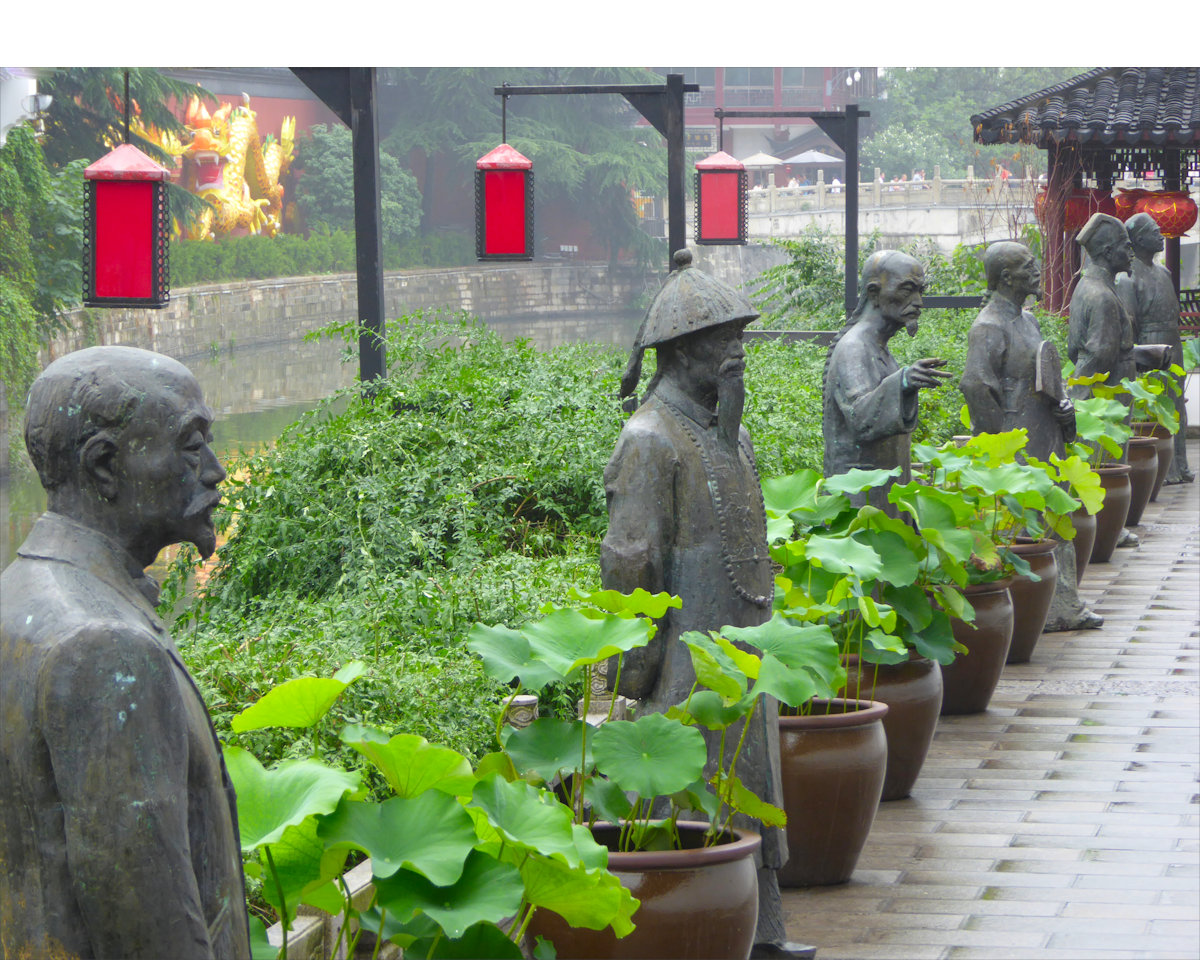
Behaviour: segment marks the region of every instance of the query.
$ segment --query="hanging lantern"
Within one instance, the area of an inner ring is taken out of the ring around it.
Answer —
[[[479,260],[533,260],[533,179],[532,162],[505,142],[476,161],[476,255]]]
[[[746,244],[748,212],[747,198],[748,176],[744,165],[726,152],[720,151],[696,163],[696,196],[695,239],[698,244]]]
[[[1149,191],[1139,188],[1119,188],[1117,194],[1114,198],[1115,216],[1123,222],[1127,221],[1136,211],[1138,201],[1149,194]]]
[[[131,144],[125,143],[85,169],[85,235],[83,265],[83,302],[86,307],[137,307],[162,308],[169,300],[168,263],[169,217],[166,188],[169,172]]]
[[[1163,237],[1168,239],[1181,237],[1197,221],[1197,206],[1186,191],[1147,192],[1136,204],[1136,213],[1145,212],[1155,220]]]
[[[1101,213],[1115,215],[1116,208],[1110,190],[1099,188],[1079,188],[1068,196],[1065,204],[1063,230],[1068,233],[1074,233],[1081,229],[1094,214]]]

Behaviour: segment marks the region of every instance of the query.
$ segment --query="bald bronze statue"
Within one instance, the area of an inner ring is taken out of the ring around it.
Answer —
[[[1140,213],[1131,217],[1125,224],[1134,254],[1130,273],[1117,279],[1116,290],[1133,322],[1136,340],[1141,344],[1169,344],[1175,363],[1182,357],[1182,344],[1179,327],[1180,307],[1171,274],[1166,268],[1153,262],[1155,255],[1164,249],[1164,241],[1158,225],[1148,213]],[[1174,438],[1174,455],[1164,481],[1168,484],[1194,481],[1194,474],[1188,466],[1186,439],[1187,415],[1183,391],[1185,378],[1177,377],[1180,393],[1174,400],[1179,419],[1179,429]]]
[[[825,476],[833,476],[854,468],[869,469],[901,467],[900,484],[910,480],[911,433],[918,421],[918,391],[939,386],[952,375],[940,369],[946,362],[938,358],[924,358],[902,369],[888,350],[888,343],[902,328],[915,337],[925,288],[924,269],[916,259],[898,251],[878,251],[864,265],[859,303],[828,352],[824,377],[823,426]],[[867,502],[894,515],[896,509],[886,501],[890,484],[850,498],[860,505]]]
[[[658,366],[643,400],[623,428],[604,475],[609,522],[600,557],[603,587],[629,593],[638,587],[680,595],[683,608],[667,611],[649,645],[625,654],[617,692],[639,700],[638,713],[663,712],[686,700],[696,678],[689,651],[679,637],[687,631],[758,625],[770,618],[774,583],[766,536],[766,518],[751,438],[741,422],[745,397],[743,328],[758,316],[744,295],[692,266],[690,250],[674,254],[679,269],[669,276],[648,311],[622,384],[622,395],[634,393],[644,349],[655,348]],[[734,823],[760,833],[758,926],[753,956],[811,956],[811,949],[787,943],[776,871],[787,859],[786,832],[738,814]],[[757,797],[782,805],[776,700],[765,696],[762,709],[754,712],[737,765],[738,776]],[[723,738],[716,732],[704,731],[710,755],[706,775],[713,773]],[[725,739],[727,763],[740,737],[744,721],[731,728]]]
[[[1024,428],[1029,436],[1024,452],[1043,461],[1066,455],[1065,444],[1075,438],[1075,411],[1066,393],[1056,348],[1042,337],[1037,319],[1023,307],[1028,297],[1041,294],[1041,268],[1036,258],[1026,245],[1008,240],[990,244],[983,256],[988,292],[986,303],[969,331],[967,356],[960,388],[966,397],[973,433],[998,433]],[[1074,578],[1075,562],[1073,542],[1065,541],[1056,546],[1055,555],[1060,573],[1045,629],[1049,631],[1100,627],[1104,620],[1080,602]]]
[[[234,794],[205,704],[155,608],[159,590],[143,570],[171,543],[192,542],[206,558],[217,545],[211,516],[225,472],[209,447],[213,417],[191,372],[167,356],[125,347],[97,347],[70,354],[49,365],[31,386],[26,414],[26,445],[48,497],[48,507],[0,579],[0,704],[0,942],[7,957],[186,959],[248,958],[249,934]]]

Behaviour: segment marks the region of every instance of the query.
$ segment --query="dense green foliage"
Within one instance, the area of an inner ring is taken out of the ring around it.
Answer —
[[[989,176],[993,162],[1002,162],[1018,175],[1022,163],[1044,171],[1045,152],[1008,146],[980,147],[974,143],[970,116],[1074,77],[1088,68],[1052,67],[920,67],[889,69],[879,80],[880,97],[865,104],[871,113],[875,132],[860,145],[860,164],[867,180],[876,166],[889,178],[924,168],[926,177],[933,177],[934,167],[940,165],[942,177],[964,178],[967,166],[974,164],[977,176]]]
[[[36,353],[42,341],[63,326],[65,312],[79,303],[81,288],[81,259],[83,235],[83,161],[74,161],[58,172],[48,169],[40,146],[29,127],[19,126],[11,130],[0,153],[0,376],[12,396],[9,401],[19,405],[37,369]]]
[[[308,229],[352,230],[354,226],[354,182],[351,131],[343,125],[328,126],[319,124],[297,139],[296,197]],[[415,177],[401,166],[400,160],[382,148],[379,152],[380,228],[383,244],[398,244],[415,233],[418,227],[421,198]]]
[[[330,274],[355,271],[356,266],[354,236],[352,230],[318,228],[308,235],[280,234],[272,238],[262,236],[226,237],[217,242],[173,239],[170,254],[171,284],[176,288],[205,283],[244,279],[255,279]],[[475,263],[474,239],[464,234],[432,234],[424,237],[410,235],[401,242],[385,244],[383,252],[384,269],[391,270],[430,267],[460,266]]]

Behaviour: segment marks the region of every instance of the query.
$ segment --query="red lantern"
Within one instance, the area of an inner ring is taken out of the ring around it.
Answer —
[[[1181,237],[1197,221],[1197,206],[1186,191],[1165,191],[1148,193],[1137,201],[1136,208],[1137,213],[1145,212],[1155,220],[1163,237],[1168,239]]]
[[[1136,207],[1139,200],[1148,194],[1146,190],[1139,188],[1120,188],[1114,199],[1115,211],[1115,216],[1123,222],[1127,221],[1136,211]]]
[[[505,142],[476,161],[476,255],[479,260],[533,260],[533,179],[532,162]]]
[[[701,244],[746,244],[748,214],[747,203],[748,178],[744,165],[726,152],[720,151],[696,163],[696,197],[695,240]]]
[[[169,299],[168,264],[169,220],[166,185],[170,172],[130,144],[123,144],[84,170],[86,185],[86,226],[83,265],[83,303],[89,307],[164,307]]]
[[[1069,233],[1074,233],[1081,229],[1094,214],[1101,213],[1115,215],[1116,209],[1110,191],[1102,188],[1082,188],[1074,191],[1067,199],[1065,204],[1063,230]]]

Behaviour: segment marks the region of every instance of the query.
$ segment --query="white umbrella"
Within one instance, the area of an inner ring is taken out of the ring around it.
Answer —
[[[816,150],[809,150],[788,158],[782,162],[788,164],[821,164],[842,163],[841,159]]]
[[[751,156],[740,161],[747,169],[765,169],[781,165],[785,162],[778,158],[762,152],[758,152]]]

